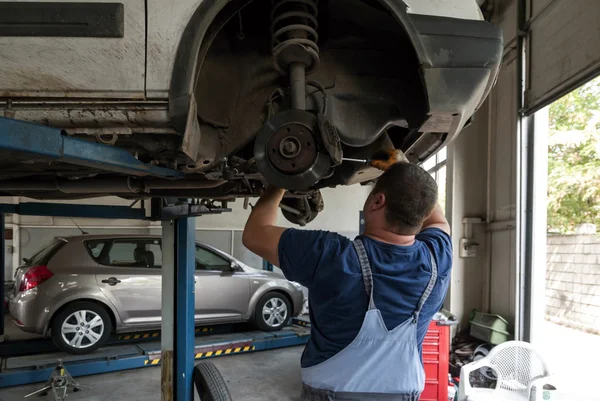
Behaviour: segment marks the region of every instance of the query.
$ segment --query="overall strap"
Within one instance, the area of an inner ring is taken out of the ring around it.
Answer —
[[[431,276],[428,284],[425,290],[420,299],[416,309],[413,315],[413,322],[416,323],[423,307],[430,295],[434,287],[437,280],[438,272],[438,268],[433,254],[429,247],[427,246],[428,251],[430,255],[432,270]]]
[[[365,289],[370,298],[369,303],[369,310],[376,309],[373,299],[373,280],[372,273],[370,265],[366,251],[363,243],[361,239],[356,239],[352,242],[358,257],[361,268]]]

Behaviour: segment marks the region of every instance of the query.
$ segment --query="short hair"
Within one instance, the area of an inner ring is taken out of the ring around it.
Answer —
[[[413,164],[400,162],[389,167],[379,178],[373,190],[373,194],[381,193],[385,194],[385,215],[391,229],[398,234],[405,235],[413,235],[419,233],[423,223],[430,215],[437,202],[438,194],[438,186],[434,179],[422,168]]]

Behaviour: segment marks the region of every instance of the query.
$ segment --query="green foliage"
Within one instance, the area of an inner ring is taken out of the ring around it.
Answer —
[[[570,93],[550,106],[548,202],[548,229],[564,233],[572,233],[576,225],[583,223],[592,223],[600,225],[600,125],[595,124],[600,121],[600,80],[594,80]]]
[[[596,79],[576,89],[554,103],[550,107],[550,129],[557,131],[584,130],[590,120],[593,116],[593,112],[600,110],[600,81]]]

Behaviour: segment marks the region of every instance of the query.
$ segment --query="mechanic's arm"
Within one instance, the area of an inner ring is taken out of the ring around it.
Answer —
[[[448,222],[444,215],[443,211],[439,203],[436,204],[430,216],[424,221],[422,226],[422,230],[429,228],[437,228],[445,232],[450,235],[451,230]]]
[[[274,187],[269,187],[263,194],[253,208],[244,229],[242,241],[244,246],[254,253],[276,266],[279,266],[278,247],[281,236],[285,228],[276,226],[279,204],[284,195],[285,191]]]

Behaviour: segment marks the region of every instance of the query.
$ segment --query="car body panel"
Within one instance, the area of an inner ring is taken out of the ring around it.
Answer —
[[[231,320],[241,320],[247,316],[248,308],[248,304],[250,297],[250,287],[245,272],[236,271],[226,272],[216,271],[195,271],[196,283],[196,319],[211,319],[218,320],[222,319]]]
[[[118,312],[120,321],[125,325],[134,325],[160,322],[161,310],[161,288],[162,278],[160,269],[136,268],[124,268],[120,267],[116,268],[108,266],[100,266],[95,276],[96,283],[102,292],[115,306]],[[121,282],[115,285],[101,282],[110,278],[115,278]]]
[[[147,61],[146,92],[148,98],[154,99],[158,98],[167,99],[168,95],[174,63],[181,37],[191,18],[203,0],[179,0],[175,1],[155,0],[147,0],[148,24],[147,49],[148,57]]]
[[[159,241],[160,237],[149,235],[88,235],[71,237],[61,240],[66,242],[52,257],[47,265],[54,275],[32,290],[19,293],[18,286],[27,267],[20,267],[16,273],[15,289],[9,298],[9,311],[15,322],[23,331],[45,335],[49,332],[52,316],[64,306],[75,301],[91,301],[102,305],[107,308],[114,319],[115,332],[127,332],[160,328],[161,302],[161,272],[159,268],[144,268],[101,265],[95,261],[85,247],[85,241],[105,239],[109,241],[122,239]],[[251,319],[257,302],[268,291],[277,291],[287,295],[291,302],[292,316],[299,315],[305,298],[300,287],[289,282],[280,274],[253,269],[225,253],[205,244],[196,245],[217,254],[229,263],[233,263],[231,271],[196,271],[196,324],[232,323]],[[122,281],[113,286],[101,282],[112,277]]]
[[[144,97],[145,79],[145,41],[146,21],[144,0],[122,0],[124,7],[124,38],[84,37],[52,37],[0,36],[0,97],[92,97],[130,99],[140,99]],[[61,0],[73,3],[115,3],[111,0],[95,0],[91,1]],[[47,3],[59,3],[52,0],[42,0]],[[5,0],[0,0],[0,3],[16,3]],[[28,2],[35,0],[21,0]]]

